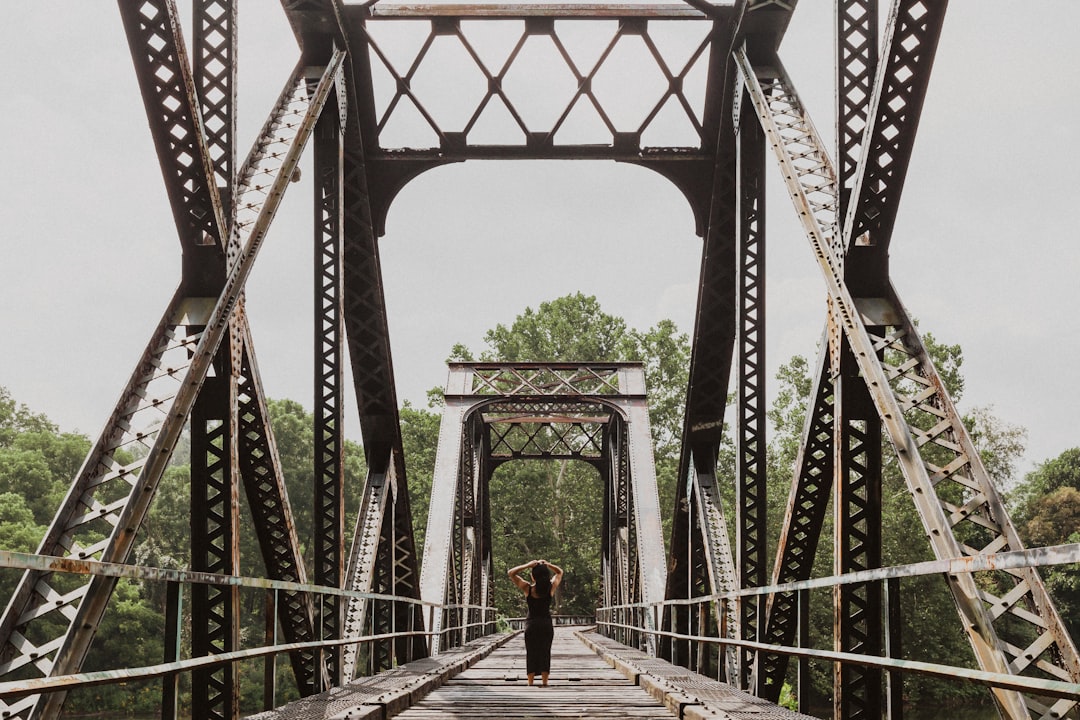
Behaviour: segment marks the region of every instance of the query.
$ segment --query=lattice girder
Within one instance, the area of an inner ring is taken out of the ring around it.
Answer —
[[[369,472],[365,484],[364,493],[353,536],[348,569],[349,589],[359,592],[371,592],[384,520],[390,499],[390,485],[385,475]],[[347,601],[344,614],[343,629],[346,636],[353,637],[365,634],[369,624],[370,604],[366,599],[352,597]],[[342,654],[342,677],[346,682],[356,676],[361,669],[358,665],[360,644],[350,644],[344,647]]]
[[[339,70],[335,83],[335,94],[330,97],[316,127],[313,143],[314,187],[315,288],[314,349],[314,418],[314,494],[315,550],[313,578],[318,585],[341,587],[345,581],[345,490],[344,388],[343,259],[344,229],[343,201],[344,197],[343,148],[348,106],[343,70]],[[327,596],[321,599],[318,621],[319,638],[340,639],[343,631],[344,600],[336,596]],[[329,683],[334,687],[342,682],[341,647],[324,650]]]
[[[682,126],[678,142],[660,142],[664,148],[679,145],[697,150],[713,140],[704,124],[701,100],[688,92],[709,60],[712,24],[702,13],[687,6],[652,7],[643,12],[626,5],[601,14],[595,7],[577,13],[572,6],[523,8],[470,6],[406,8],[375,5],[366,13],[357,9],[349,20],[362,23],[379,88],[374,120],[382,148],[424,148],[418,135],[413,144],[395,146],[394,131],[405,114],[425,126],[425,139],[444,154],[546,149],[565,148],[570,152],[600,143],[618,151],[641,152],[658,116],[665,113]],[[607,85],[614,66],[625,65],[630,57],[636,62],[640,80],[656,91],[631,112],[617,104]],[[475,80],[458,91],[452,113],[430,89],[437,86],[438,66],[450,55],[461,59],[465,74]],[[519,79],[534,76],[538,62],[565,85],[561,93],[546,92],[547,106],[541,116]],[[392,53],[383,41],[386,22],[397,27],[406,21],[424,35],[415,45],[415,54]],[[689,54],[668,56],[663,45],[654,42],[650,30],[663,24],[667,34],[683,31],[693,48]],[[484,47],[480,24],[496,20],[503,35],[513,34],[498,55]],[[586,48],[572,41],[582,25],[603,43]],[[588,121],[590,129],[581,141],[582,123]],[[563,139],[567,130],[576,140]]]
[[[793,479],[780,535],[772,578],[772,585],[810,579],[834,478],[833,389],[827,333],[823,333],[816,365],[815,379],[800,441]],[[793,645],[798,627],[798,600],[794,591],[769,594],[762,642],[779,645]],[[753,685],[759,695],[775,702],[779,700],[788,664],[788,655],[764,652],[759,654],[756,679]]]
[[[742,51],[736,55],[742,80],[747,83],[757,113],[776,154],[789,191],[824,276],[833,310],[851,347],[895,451],[937,557],[958,557],[968,552],[946,514],[947,484],[941,480],[956,474],[964,478],[960,492],[974,483],[986,500],[965,527],[991,528],[991,537],[980,548],[1022,548],[997,493],[909,318],[891,286],[883,304],[859,305],[844,281],[842,262],[844,247],[836,239],[836,185],[827,155],[778,58],[754,66]],[[1007,644],[999,635],[970,575],[949,576],[950,586],[979,663],[985,669],[1003,673],[1016,673],[1026,662],[1015,665]],[[1027,625],[1036,634],[1051,633],[1053,649],[1044,655],[1051,664],[1059,664],[1079,679],[1076,651],[1041,583],[1035,579],[1022,602],[1038,609],[1044,625]],[[954,453],[952,461],[941,463],[928,454],[925,462],[915,435],[933,436],[917,421],[924,417],[947,418],[950,424],[943,443],[931,443],[941,452]],[[868,324],[889,326],[884,336],[894,338],[886,349],[898,355],[899,362],[879,361],[875,343],[867,331]],[[1024,698],[1018,692],[997,689],[993,695],[1011,717],[1023,717],[1027,711]],[[903,383],[909,371],[920,378],[905,384],[917,388],[913,394]],[[941,466],[951,470],[936,481],[932,477]],[[865,320],[861,309],[873,314]]]
[[[185,249],[213,245],[224,248],[227,222],[215,177],[214,160],[203,129],[203,117],[196,91],[196,83],[188,57],[174,0],[120,0],[118,4],[130,47],[137,78],[148,110],[148,119],[181,243]],[[214,128],[224,130],[223,118],[215,117]],[[222,135],[215,149],[220,155]],[[203,25],[199,23],[200,30],[197,34],[201,40]],[[198,56],[201,66],[203,55],[201,51]]]
[[[125,562],[151,500],[230,321],[259,248],[331,86],[331,79],[343,57],[338,53],[327,68],[298,68],[292,75],[239,174],[236,198],[237,218],[229,232],[240,249],[216,297],[190,297],[180,290],[173,298],[107,424],[86,459],[38,549],[38,554]],[[40,602],[50,593],[33,590],[49,586],[49,574],[25,572],[0,621],[0,675],[31,664],[47,675],[71,673],[79,669],[112,592],[113,579],[89,578],[80,592],[67,594],[72,602],[46,609]],[[60,617],[60,634],[35,649],[24,644],[22,625]],[[3,709],[13,714],[28,712],[43,696],[29,696]],[[134,48],[160,43],[146,38],[146,29],[136,22],[131,34]],[[156,90],[145,97],[151,115],[156,103],[172,105],[175,93],[158,94]],[[121,463],[117,454],[136,446],[144,449],[132,463]],[[178,41],[176,28],[149,36],[166,43]],[[206,144],[182,121],[183,135],[200,148]],[[58,712],[63,693],[53,693],[49,713]],[[186,84],[182,102],[194,108],[193,93]],[[196,166],[206,171],[199,177],[210,177],[209,156],[200,150],[207,161]],[[178,231],[184,240],[188,218],[178,218]],[[163,156],[163,165],[169,169],[172,161]],[[176,19],[173,8],[163,18]],[[145,61],[135,54],[136,68]],[[214,215],[221,218],[219,203]],[[217,190],[208,183],[211,196]],[[140,12],[131,6],[132,17]]]

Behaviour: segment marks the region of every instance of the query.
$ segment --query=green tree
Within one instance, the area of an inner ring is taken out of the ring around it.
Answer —
[[[48,432],[55,433],[59,429],[43,414],[33,413],[25,404],[19,403],[13,398],[6,387],[0,386],[0,447],[9,447],[17,435],[28,432]]]
[[[1059,489],[1066,488],[1080,489],[1080,447],[1066,449],[1057,457],[1046,460],[1025,476],[1024,480],[1009,495],[1009,503],[1014,513],[1014,520],[1021,526],[1029,521],[1036,515],[1039,502]]]
[[[0,497],[0,548],[18,552],[35,552],[38,545],[45,532],[46,527],[35,522],[34,514],[27,504],[23,496],[13,492],[1,492]],[[21,572],[14,569],[0,569],[0,596],[4,601],[11,596],[18,582]],[[5,461],[0,456],[0,466]]]
[[[1056,457],[1046,460],[1025,476],[1010,496],[1014,519],[1025,545],[1041,546],[1080,542],[1080,447],[1067,449]],[[1080,638],[1080,563],[1042,568],[1040,573],[1072,638]]]
[[[403,448],[405,458],[410,502],[412,513],[415,546],[418,554],[422,554],[428,517],[428,509],[435,466],[440,420],[440,416],[434,412],[414,407],[406,401],[400,412]]]

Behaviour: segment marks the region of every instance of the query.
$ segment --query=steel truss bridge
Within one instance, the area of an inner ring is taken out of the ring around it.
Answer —
[[[235,0],[194,0],[194,37],[184,39],[174,0],[118,0],[183,256],[178,287],[35,555],[3,553],[3,564],[25,570],[0,619],[0,716],[57,718],[70,687],[140,674],[82,672],[82,666],[120,576],[168,582],[170,605],[169,645],[177,648],[179,603],[191,603],[190,653],[142,673],[165,676],[163,711],[175,713],[176,673],[191,672],[194,717],[237,717],[237,660],[284,651],[303,696],[460,645],[493,630],[488,478],[502,462],[538,457],[583,460],[604,479],[603,596],[596,621],[604,634],[776,701],[791,657],[835,661],[834,715],[845,719],[897,715],[901,672],[951,674],[987,685],[1003,718],[1063,718],[1080,704],[1080,660],[1036,568],[1078,559],[1077,546],[1026,551],[889,275],[889,249],[947,1],[898,0],[884,13],[875,0],[836,0],[836,149],[823,146],[778,53],[797,0],[687,0],[683,3],[456,4],[282,0],[299,46],[296,65],[247,157],[238,156],[235,120],[237,9]],[[477,158],[610,159],[650,168],[676,184],[692,206],[703,248],[670,558],[664,553],[642,368],[633,364],[453,365],[450,373],[422,571],[413,531],[377,244],[395,193],[428,168]],[[275,214],[308,147],[315,164],[316,427],[314,567],[305,567],[271,429],[243,289]],[[813,391],[775,559],[765,551],[765,177],[776,163],[828,290]],[[896,581],[916,573],[944,574],[980,670],[955,669],[904,659],[897,646]],[[182,573],[131,565],[132,549],[171,455],[187,424],[191,434],[191,569]],[[883,440],[895,455],[937,561],[921,566],[882,568],[881,488]],[[598,88],[631,46],[642,49],[663,89],[635,126],[619,124]],[[351,549],[344,548],[343,401],[346,362],[351,371],[369,472]],[[419,83],[436,46],[449,47],[482,77],[477,93],[451,92],[464,121],[446,125]],[[244,648],[239,637],[240,589],[271,588],[280,636],[273,648]],[[574,92],[543,121],[529,115],[511,79],[527,88],[538,58],[571,78]],[[808,587],[835,586],[833,650],[800,649]],[[245,492],[268,576],[238,579],[239,492]],[[830,498],[835,511],[834,578],[810,579]],[[608,34],[598,53],[582,60],[571,39],[587,22]],[[717,456],[725,424],[737,441],[736,477],[718,477]],[[673,29],[697,38],[676,62],[664,53],[661,36]],[[405,61],[386,27],[408,23],[420,36]],[[508,46],[495,60],[475,34],[497,21]],[[736,486],[735,517],[725,519],[718,494],[722,482]],[[388,140],[414,120],[422,142],[397,146]]]

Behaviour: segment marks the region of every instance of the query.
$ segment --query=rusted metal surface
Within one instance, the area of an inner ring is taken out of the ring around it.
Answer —
[[[836,320],[851,347],[909,486],[934,551],[940,557],[953,557],[1008,547],[1022,547],[995,487],[990,481],[967,432],[895,291],[890,286],[888,296],[897,323],[873,338],[844,279],[842,235],[837,231],[836,180],[826,153],[778,58],[754,66],[743,52],[737,54],[740,73],[750,89],[755,108],[773,146],[792,199],[825,278]],[[1004,621],[996,626],[984,603],[985,591],[979,590],[971,577],[963,575],[950,579],[950,586],[979,664],[991,672],[1020,673],[1027,669],[1054,667],[1054,673],[1080,680],[1080,659],[1036,573],[1027,572],[1016,578],[1005,577],[1001,580],[1023,586],[1005,602],[1012,616],[1022,619],[1039,638],[1034,645],[1023,639],[1007,640],[998,634],[1006,630]],[[1019,717],[1046,707],[1041,701],[999,688],[993,692],[1003,712]],[[952,484],[977,493],[963,508],[950,504],[940,493]],[[923,446],[940,448],[953,454],[956,460],[946,464],[921,458]],[[961,522],[972,529],[980,545],[960,544],[952,529]],[[878,355],[882,352],[901,358],[899,364],[886,366]],[[1020,606],[1036,607],[1039,620],[1033,623]]]
[[[110,420],[53,521],[38,551],[43,554],[55,554],[63,547],[76,557],[120,561],[127,557],[175,445],[230,320],[269,224],[292,175],[331,84],[327,79],[342,60],[340,53],[326,71],[307,79],[302,68],[294,75],[240,175],[236,223],[233,230],[240,237],[242,250],[209,314],[191,315],[186,296],[176,295]],[[10,645],[17,628],[38,619],[31,606],[45,601],[49,594],[32,590],[46,579],[29,572],[23,577],[0,622],[0,641],[5,648],[0,674],[6,674],[32,663],[42,675],[65,673],[80,666],[100,618],[111,596],[112,582],[107,578],[93,578],[81,593],[66,593],[66,603],[52,604],[46,618],[64,610],[63,635],[42,646]],[[126,469],[113,458],[127,443],[136,443],[150,451]],[[123,489],[122,500],[103,505],[91,499],[110,481]],[[105,522],[104,540],[95,539],[82,546],[77,537],[98,531]],[[24,702],[10,712],[29,712],[31,707]],[[192,325],[205,328],[191,335],[188,331]],[[291,114],[295,123],[281,122]],[[148,428],[138,415],[153,423]],[[176,360],[163,361],[167,352]]]
[[[701,19],[706,16],[702,9],[696,9],[689,4],[617,2],[603,3],[545,3],[531,2],[509,3],[458,3],[448,4],[381,2],[371,7],[372,17],[397,18],[430,18],[435,17],[513,19],[528,17],[571,18],[650,18],[666,18]]]

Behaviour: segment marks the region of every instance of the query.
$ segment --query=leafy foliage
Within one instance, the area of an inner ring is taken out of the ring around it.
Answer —
[[[1019,532],[1027,545],[1041,546],[1080,542],[1080,447],[1069,449],[1037,466],[1015,489],[1010,498]],[[1047,568],[1042,573],[1044,581],[1072,638],[1080,638],[1080,563]]]

